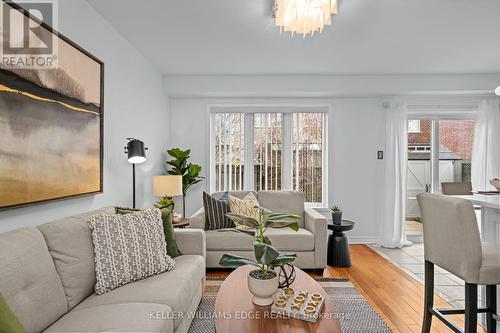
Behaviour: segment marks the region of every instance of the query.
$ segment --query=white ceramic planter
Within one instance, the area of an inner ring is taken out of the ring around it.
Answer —
[[[253,276],[248,275],[248,287],[250,291],[254,296],[253,299],[253,303],[260,306],[264,306],[271,305],[274,301],[272,296],[275,294],[278,289],[278,277],[277,275],[273,278],[265,280],[258,279],[251,277]]]

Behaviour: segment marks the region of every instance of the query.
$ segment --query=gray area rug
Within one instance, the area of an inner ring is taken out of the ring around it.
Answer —
[[[392,332],[366,300],[355,288],[349,281],[343,280],[321,278],[316,280],[323,288],[329,296],[336,309],[343,333],[379,333]],[[215,298],[219,288],[222,283],[223,279],[217,278],[207,278],[207,283],[204,295],[196,313],[188,333],[215,333],[215,326],[213,318],[210,314],[214,314]]]

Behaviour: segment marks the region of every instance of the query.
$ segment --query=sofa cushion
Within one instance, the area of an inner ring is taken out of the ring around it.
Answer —
[[[171,318],[171,309],[168,305],[147,303],[126,303],[120,304],[104,305],[86,308],[81,310],[73,310],[61,318],[47,329],[44,333],[79,332],[173,332],[173,322]]]
[[[185,311],[205,274],[205,264],[203,256],[193,255],[182,255],[176,258],[176,266],[174,270],[170,271],[128,284],[101,295],[93,294],[86,299],[75,308],[75,310],[80,310],[101,305],[117,304],[130,302],[149,303],[165,304],[171,307],[174,312],[180,312]],[[175,328],[180,321],[174,320]]]
[[[162,207],[158,207],[161,211],[161,216],[163,224],[163,229],[165,237],[167,254],[171,257],[174,258],[181,254],[178,247],[175,237],[174,228],[172,222],[172,210],[173,204]],[[115,207],[115,212],[122,215],[136,212],[141,211],[141,209],[121,207]]]
[[[40,332],[50,325],[67,311],[68,305],[60,278],[58,276],[44,239],[40,231],[35,228],[24,228],[0,234],[0,292],[4,297],[6,302],[22,324],[27,332]]]
[[[214,196],[212,197],[219,198],[226,193],[229,193],[227,194],[237,198],[242,199],[247,195],[250,193],[252,193],[257,196],[257,192],[253,191],[228,191],[226,192],[215,192],[211,195]]]
[[[171,270],[175,267],[175,261],[167,254],[166,245],[161,216],[161,212],[158,207],[124,215],[113,214],[95,215],[91,217],[89,223],[92,230],[96,267],[96,283],[95,290],[96,294],[102,294],[128,283]]]
[[[274,247],[281,251],[310,251],[314,250],[314,235],[308,230],[301,228],[296,232],[289,228],[270,228],[266,231],[265,235],[269,237]],[[239,250],[237,251],[251,250],[254,238],[248,235],[233,231],[206,231],[206,237],[207,251],[218,250]]]
[[[302,219],[298,221],[299,227],[304,227],[304,222],[303,218],[304,214],[304,194],[294,191],[258,191],[257,194],[257,198],[261,206],[270,210],[277,213],[281,213],[294,214],[300,216]]]
[[[252,218],[257,221],[259,221],[261,212],[259,203],[257,200],[257,198],[253,192],[250,192],[242,199],[229,195],[229,204],[231,212],[237,214]],[[247,228],[243,225],[240,225],[236,222],[232,221],[240,228]]]
[[[57,272],[61,279],[64,289],[70,310],[93,292],[96,282],[95,275],[94,255],[90,229],[88,223],[90,216],[97,214],[114,214],[114,207],[106,207],[101,209],[55,221],[37,226],[43,235],[53,259]]]
[[[203,192],[203,200],[204,210],[206,215],[205,222],[205,230],[212,230],[228,228],[232,228],[235,226],[233,222],[227,218],[226,214],[230,211],[229,206],[229,197],[227,192],[218,198],[212,196],[205,192]]]

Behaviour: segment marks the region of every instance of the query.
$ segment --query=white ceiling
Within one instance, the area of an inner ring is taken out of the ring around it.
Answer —
[[[311,38],[292,37],[288,34],[280,35],[271,16],[272,0],[87,0],[99,12],[154,65],[164,74],[425,74],[474,73],[500,73],[500,0],[340,0],[339,14],[324,32]]]

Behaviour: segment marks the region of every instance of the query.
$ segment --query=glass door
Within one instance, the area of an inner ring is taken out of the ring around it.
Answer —
[[[442,194],[442,182],[466,183],[471,181],[471,165],[473,140],[475,124],[475,120],[464,119],[466,120],[439,120],[439,177],[438,192]]]
[[[407,220],[418,220],[420,216],[416,196],[420,193],[428,192],[437,193],[442,193],[442,183],[448,182],[459,183],[470,182],[472,150],[475,120],[471,119],[424,119],[409,119],[408,124],[408,159],[407,182],[407,199],[406,214]]]
[[[431,192],[431,144],[432,120],[419,120],[409,120],[408,125],[408,158],[407,181],[407,193],[406,216],[408,221],[419,218],[420,214],[416,197],[420,193]]]

